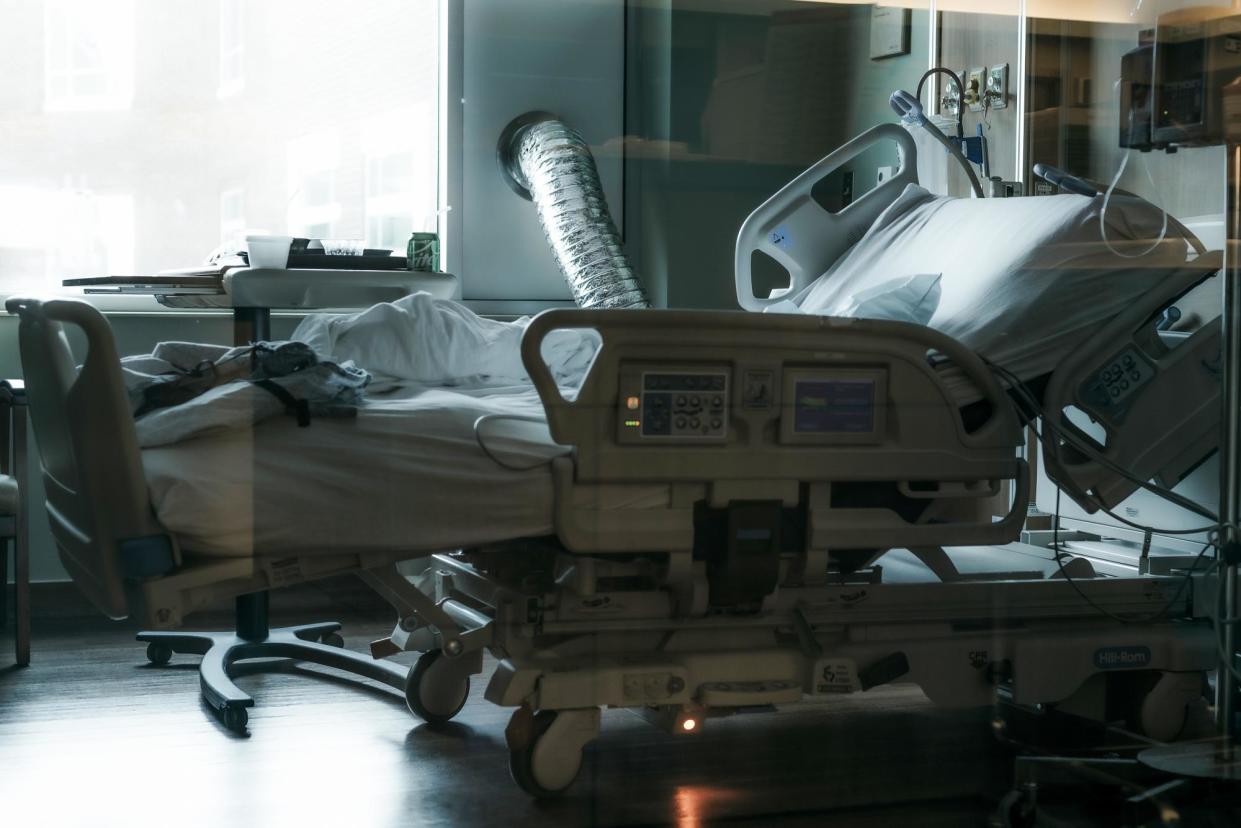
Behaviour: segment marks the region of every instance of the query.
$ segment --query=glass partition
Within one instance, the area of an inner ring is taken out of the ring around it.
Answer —
[[[182,758],[204,741],[272,728],[272,739],[229,743],[260,769],[307,745],[338,747],[346,785],[305,759],[317,813],[352,815],[360,791],[376,824],[797,825],[1239,824],[1236,789],[1186,779],[1235,779],[1237,564],[1241,551],[1241,327],[1241,4],[1143,0],[485,0],[317,2],[0,0],[21,28],[1,30],[0,146],[0,292],[38,292],[73,276],[170,269],[254,230],[342,242],[331,268],[307,248],[283,267],[195,274],[211,305],[139,317],[22,299],[0,321],[0,377],[23,372],[47,486],[29,486],[36,572],[79,581],[110,616],[142,616],[152,664],[204,650],[203,709],[221,724],[184,743],[147,731],[133,753],[170,746],[177,767],[142,766],[153,791],[184,790]],[[61,708],[16,694],[37,709],[7,747],[0,714],[0,765],[13,788],[59,794],[65,740],[43,728]],[[233,689],[226,676],[234,656],[302,659],[372,680],[368,695],[339,679],[264,719],[265,707],[307,670]],[[76,760],[97,788],[131,786],[134,763],[113,761],[134,728],[101,703]],[[232,824],[236,802],[273,815],[301,799],[246,765],[224,802],[196,802],[208,824]],[[421,259],[350,267],[350,238],[400,253],[412,231],[429,232]],[[233,607],[235,633],[166,638],[194,612]],[[302,608],[336,602],[356,626],[303,625]],[[88,825],[106,796],[63,805]],[[332,717],[317,714],[318,694],[349,696]],[[125,711],[164,704],[132,691]],[[136,276],[122,289],[158,293]]]

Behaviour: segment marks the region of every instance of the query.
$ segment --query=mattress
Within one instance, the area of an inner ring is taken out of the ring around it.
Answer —
[[[333,554],[342,551],[420,554],[553,532],[551,458],[565,451],[550,440],[536,393],[525,384],[511,387],[405,387],[369,399],[352,419],[316,418],[304,429],[287,415],[265,420],[252,428],[209,431],[180,443],[143,450],[143,461],[151,499],[159,520],[188,552],[216,556]],[[615,487],[575,493],[580,505],[640,508],[666,506],[669,490],[663,485]],[[484,430],[486,451],[475,433],[475,422],[484,415],[497,415]]]

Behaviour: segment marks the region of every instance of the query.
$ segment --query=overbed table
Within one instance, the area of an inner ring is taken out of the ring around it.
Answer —
[[[456,299],[460,293],[457,279],[453,274],[402,270],[273,269],[238,267],[228,269],[219,274],[143,277],[101,277],[65,280],[65,286],[82,288],[88,294],[152,295],[164,306],[182,310],[231,309],[234,322],[233,343],[239,345],[270,339],[270,315],[272,310],[293,310],[358,309],[382,302],[394,301],[417,291],[425,291],[439,298]]]

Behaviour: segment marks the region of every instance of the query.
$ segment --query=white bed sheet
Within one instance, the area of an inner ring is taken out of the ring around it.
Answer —
[[[849,251],[795,300],[802,313],[846,316],[858,297],[885,285],[897,286],[917,274],[939,274],[934,305],[925,324],[948,335],[1027,380],[1048,373],[1103,324],[1166,279],[1170,272],[1185,266],[1187,243],[1170,226],[1163,242],[1156,244],[1163,215],[1148,203],[1133,199],[1114,198],[1106,214],[1108,239],[1121,256],[1104,243],[1099,229],[1103,199],[1072,195],[980,200],[936,197],[917,185],[910,185]]]
[[[187,551],[214,556],[333,554],[345,550],[420,553],[553,533],[553,492],[549,458],[564,450],[552,444],[546,429],[518,423],[511,431],[492,429],[487,445],[508,465],[527,469],[504,468],[478,446],[473,423],[485,413],[540,417],[543,409],[529,384],[506,388],[455,388],[406,386],[399,391],[369,400],[354,419],[316,419],[304,430],[286,415],[267,420],[253,428],[213,431],[181,443],[144,450],[143,459],[150,495],[159,519]],[[598,501],[608,508],[666,506],[667,486],[609,488]]]

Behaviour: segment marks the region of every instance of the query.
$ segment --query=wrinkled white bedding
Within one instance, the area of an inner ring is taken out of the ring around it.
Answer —
[[[340,398],[344,410],[356,402],[352,387],[366,385],[368,396],[408,386],[468,386],[478,388],[530,385],[520,358],[520,341],[530,318],[507,322],[484,319],[459,304],[418,292],[392,303],[378,304],[358,313],[311,315],[300,324],[290,339],[308,344],[321,361],[318,366],[274,380],[298,398],[319,402],[318,409],[333,407],[325,404]],[[283,413],[285,405],[269,392],[246,382],[229,382],[175,407],[159,409],[139,417],[136,423],[139,444],[145,448],[172,444],[203,433],[246,427]],[[160,344],[152,354],[125,358],[121,365],[132,397],[162,374],[189,371],[203,361],[229,363],[229,355],[244,350],[176,342]],[[600,341],[593,331],[553,331],[544,341],[542,355],[559,383],[573,390],[579,384]],[[340,375],[361,374],[364,380],[347,387]]]
[[[1186,241],[1170,228],[1166,239],[1140,258],[1125,258],[1108,249],[1099,232],[1103,198],[1068,195],[982,200],[937,197],[917,185],[909,185],[850,251],[794,300],[804,314],[863,316],[856,307],[863,298],[875,306],[873,291],[886,285],[894,302],[906,295],[915,306],[900,311],[887,307],[871,317],[916,321],[946,334],[1027,380],[1049,372],[1098,328],[1186,263]],[[1159,237],[1162,214],[1143,200],[1115,198],[1107,209],[1108,239],[1127,257],[1143,252]],[[938,274],[934,307],[927,307],[928,291],[906,289],[910,277],[920,274]]]
[[[529,386],[436,388],[412,387],[370,399],[353,420],[319,419],[303,430],[289,417],[273,417],[250,429],[226,429],[142,453],[151,499],[160,520],[188,551],[214,556],[230,556],[337,553],[343,550],[419,553],[552,533],[553,482],[547,460],[563,450],[552,445],[545,428],[518,423],[508,438],[494,433],[487,442],[498,462],[480,448],[474,434],[475,419],[488,413],[538,417],[543,408]],[[609,491],[600,503],[611,508],[667,505],[667,486]]]
[[[307,317],[296,329],[291,339],[309,344],[322,359],[355,363],[371,373],[380,388],[412,382],[427,385],[452,385],[464,383],[498,386],[530,382],[520,356],[520,339],[530,321],[526,316],[511,323],[483,318],[457,303],[419,292],[392,303],[385,303],[351,314],[318,314]],[[598,345],[598,335],[589,331],[564,330],[551,332],[543,342],[543,357],[559,384],[576,385],[583,376]]]
[[[221,399],[205,396],[160,415],[181,417],[180,429],[189,439],[143,450],[143,464],[158,519],[191,551],[216,556],[330,553],[345,548],[366,551],[432,551],[553,532],[550,458],[563,452],[540,421],[543,409],[520,361],[520,339],[529,319],[505,322],[484,319],[455,303],[418,294],[356,314],[308,316],[292,336],[311,345],[321,358],[364,367],[374,378],[354,418],[315,417],[308,428],[299,428],[292,418],[276,414],[265,393],[229,396],[238,406],[263,405],[254,428],[247,412],[221,418]],[[559,331],[545,339],[543,355],[567,394],[573,393],[599,343],[594,332]],[[666,486],[618,492],[604,501],[610,506],[666,503]],[[475,432],[475,422],[484,415],[501,415],[484,433],[485,450]]]

